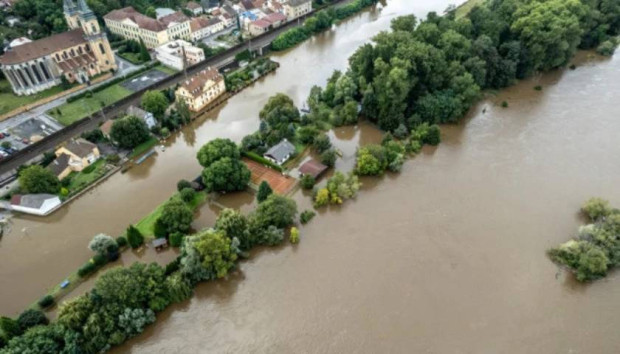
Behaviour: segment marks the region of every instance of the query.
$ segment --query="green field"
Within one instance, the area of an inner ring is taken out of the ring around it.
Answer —
[[[4,114],[22,106],[33,103],[44,98],[63,92],[62,87],[56,86],[42,92],[33,95],[25,96],[18,96],[13,93],[10,83],[6,80],[0,80],[0,114]]]
[[[145,237],[146,239],[150,239],[154,237],[154,227],[156,220],[162,215],[163,208],[167,201],[158,206],[154,211],[138,222],[135,226]],[[198,192],[193,200],[188,204],[191,209],[195,211],[201,205],[206,201],[207,195],[205,192]],[[175,198],[180,198],[179,194],[177,193],[168,200]]]
[[[117,84],[111,86],[93,94],[90,98],[83,98],[73,102],[64,104],[55,109],[48,111],[50,115],[64,125],[69,125],[90,115],[102,109],[102,101],[104,107],[132,94],[132,92]],[[60,115],[58,110],[60,110]]]
[[[140,53],[136,53],[126,52],[125,53],[119,54],[118,55],[124,59],[136,65],[139,65],[144,63],[144,61],[140,59]]]
[[[172,75],[176,74],[178,71],[175,70],[166,66],[160,64],[154,67],[156,69],[167,74]]]

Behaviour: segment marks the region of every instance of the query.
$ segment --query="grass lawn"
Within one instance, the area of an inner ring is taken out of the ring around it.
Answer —
[[[60,93],[64,91],[61,86],[56,86],[42,92],[33,95],[25,96],[18,96],[13,93],[10,83],[6,80],[0,80],[0,114],[4,114],[22,106],[33,103],[41,99]]]
[[[135,226],[144,236],[146,239],[150,239],[154,238],[154,226],[156,221],[161,215],[163,211],[163,208],[167,201],[158,206],[153,212],[138,222]],[[206,192],[198,192],[193,200],[188,204],[191,209],[195,211],[198,207],[204,203],[207,197]],[[179,194],[175,193],[169,200],[176,198],[180,198]]]
[[[156,69],[167,74],[172,75],[176,74],[178,71],[176,70],[160,64],[154,67]]]
[[[145,61],[141,60],[140,57],[140,53],[136,53],[127,52],[120,54],[117,54],[122,58],[136,65],[139,65],[145,63]]]
[[[111,86],[93,94],[89,99],[85,97],[73,102],[64,104],[58,107],[62,114],[59,115],[56,108],[47,112],[47,113],[64,125],[69,125],[90,115],[102,109],[101,102],[106,106],[132,94],[132,92],[117,84]]]
[[[485,0],[468,0],[468,1],[457,8],[456,13],[456,18],[460,18],[466,16],[471,10],[471,9],[477,5],[479,5],[483,4]]]
[[[134,148],[130,155],[127,157],[130,159],[134,158],[141,155],[154,146],[158,143],[158,139],[152,136],[148,139],[148,140]]]
[[[73,173],[70,176],[71,180],[69,185],[67,188],[71,194],[79,191],[89,185],[102,176],[106,173],[106,163],[105,159],[100,159],[90,166],[94,166],[94,169],[88,173],[83,172]]]

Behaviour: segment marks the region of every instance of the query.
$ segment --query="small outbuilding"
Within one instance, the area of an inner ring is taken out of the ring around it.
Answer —
[[[61,205],[61,201],[58,196],[50,194],[27,194],[25,195],[14,195],[11,199],[10,204],[12,210],[28,214],[43,216],[48,214],[55,210]]]
[[[303,164],[299,169],[300,177],[304,177],[302,176],[307,175],[313,177],[316,181],[329,167],[313,159],[311,159]]]
[[[158,252],[168,248],[168,242],[166,238],[159,238],[152,241],[152,245],[155,249]]]
[[[264,155],[265,158],[269,160],[278,165],[282,165],[287,161],[294,155],[296,150],[294,145],[285,139],[279,143],[268,150]]]

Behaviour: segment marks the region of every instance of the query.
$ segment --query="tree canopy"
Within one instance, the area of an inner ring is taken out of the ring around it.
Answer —
[[[110,133],[112,140],[118,143],[118,145],[124,148],[130,149],[134,148],[149,139],[150,133],[146,124],[143,120],[135,116],[128,116],[123,118],[115,120],[112,125]]]
[[[34,165],[26,168],[19,173],[19,182],[22,192],[35,194],[42,193],[46,193],[55,194],[59,192],[60,188],[60,183],[57,177],[52,172],[52,171],[38,165]]]

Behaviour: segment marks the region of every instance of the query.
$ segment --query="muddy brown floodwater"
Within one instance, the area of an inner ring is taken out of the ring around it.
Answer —
[[[524,81],[479,104],[462,124],[442,127],[443,143],[407,162],[401,174],[377,180],[367,179],[357,200],[323,213],[302,230],[302,241],[298,246],[259,250],[226,280],[200,285],[191,301],[169,307],[142,335],[114,351],[118,353],[288,353],[292,352],[513,353],[620,353],[617,329],[620,324],[620,277],[618,271],[592,285],[580,285],[550,262],[544,251],[573,236],[581,220],[577,212],[582,202],[592,196],[603,196],[620,206],[620,107],[616,101],[620,86],[620,59],[600,60],[581,53],[576,71],[559,71]],[[43,222],[26,218],[15,219],[12,232],[0,242],[0,278],[2,313],[14,313],[87,259],[86,243],[97,232],[117,234],[172,194],[176,180],[199,174],[194,155],[201,144],[219,135],[237,139],[258,127],[257,112],[271,94],[283,91],[301,102],[313,84],[323,84],[333,69],[344,68],[351,52],[378,31],[389,27],[389,20],[396,15],[444,9],[449,1],[399,1],[391,1],[386,8],[357,16],[336,29],[275,58],[283,64],[278,72],[231,100],[228,105],[195,123],[172,141],[165,152],[123,175],[118,175]],[[368,123],[330,133],[346,154],[338,169],[350,169],[357,144],[379,140],[381,135]],[[253,200],[241,193],[226,201],[247,211]],[[205,227],[213,223],[214,212],[205,206],[196,224]],[[302,209],[309,207],[309,199],[297,192]],[[505,100],[511,105],[506,110],[497,104]],[[542,84],[542,92],[533,89]]]

